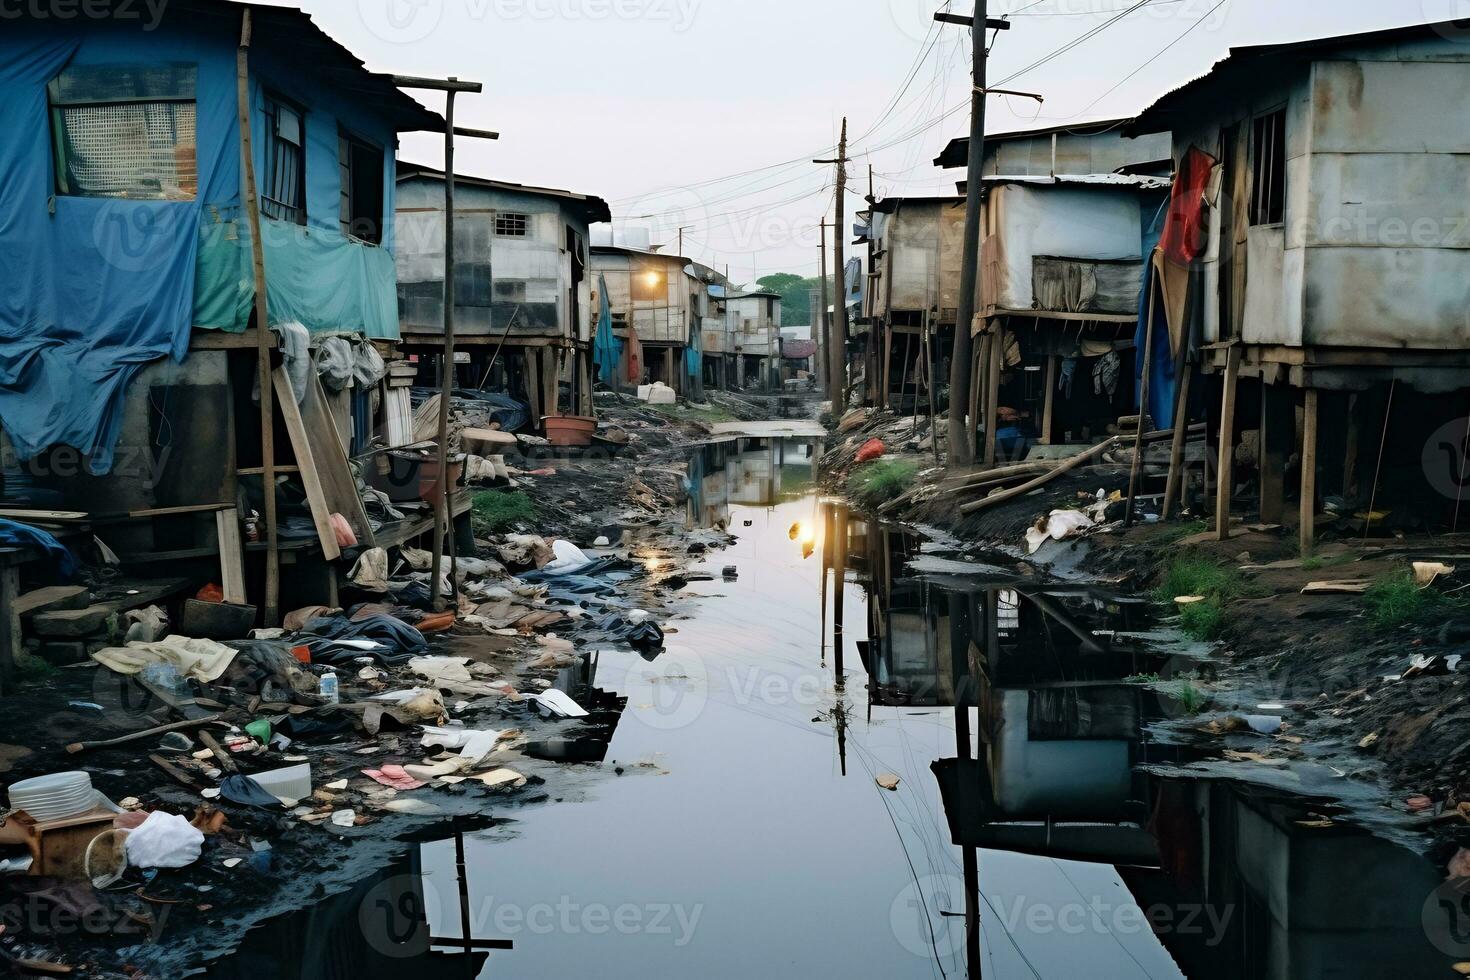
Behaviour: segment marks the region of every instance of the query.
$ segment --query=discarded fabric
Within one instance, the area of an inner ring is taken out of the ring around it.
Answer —
[[[185,817],[156,810],[147,816],[142,825],[128,832],[124,847],[128,863],[137,868],[183,868],[198,860],[204,841],[203,833],[191,825]]]

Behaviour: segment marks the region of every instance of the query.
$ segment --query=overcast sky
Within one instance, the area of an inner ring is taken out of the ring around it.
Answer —
[[[457,123],[502,132],[499,142],[460,140],[456,165],[461,172],[580,191],[608,198],[617,221],[653,227],[655,241],[674,247],[683,224],[686,255],[729,270],[738,282],[777,271],[816,272],[818,216],[831,213],[831,169],[806,162],[832,151],[843,114],[849,118],[854,164],[850,191],[865,193],[871,163],[879,195],[951,190],[959,172],[938,171],[931,162],[946,141],[967,131],[968,33],[961,27],[931,25],[942,0],[299,0],[315,21],[378,71],[479,79],[486,91],[457,100]],[[996,96],[989,103],[987,130],[994,132],[1133,114],[1159,94],[1205,70],[1232,45],[1286,41],[1470,15],[1470,0],[1226,0],[1154,0],[1074,48],[1012,79],[1005,86],[1040,93],[1045,103]],[[991,17],[1013,12],[1013,29],[1000,34],[992,52],[990,84],[998,84],[1135,4],[1135,0],[991,0]],[[404,133],[403,158],[441,165],[442,137]],[[974,0],[952,0],[952,11],[969,14]],[[424,103],[440,109],[442,96],[419,93]],[[862,200],[849,195],[848,219]]]

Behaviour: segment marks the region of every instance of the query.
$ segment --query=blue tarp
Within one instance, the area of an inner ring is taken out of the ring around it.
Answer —
[[[608,385],[614,384],[617,371],[622,359],[622,343],[613,333],[612,323],[605,276],[599,273],[599,317],[594,343],[594,358],[601,380]]]
[[[77,573],[78,565],[72,553],[51,534],[43,530],[8,519],[0,519],[0,546],[7,547],[36,548],[45,552],[58,580],[70,581]]]
[[[112,25],[79,19],[7,24],[0,34],[0,259],[7,288],[0,293],[0,418],[22,461],[54,445],[71,445],[85,453],[92,473],[109,472],[122,422],[123,398],[128,384],[145,364],[167,357],[183,360],[192,327],[243,331],[254,303],[249,240],[241,215],[235,32],[167,24],[148,32],[109,29]],[[374,107],[323,87],[291,63],[263,50],[252,61],[252,114],[256,133],[266,134],[265,91],[305,103],[306,224],[263,221],[270,323],[299,320],[313,332],[360,333],[384,339],[398,336],[392,236],[395,133]],[[65,69],[89,65],[152,66],[169,63],[193,67],[197,181],[193,200],[152,200],[58,194],[47,86]],[[348,239],[340,230],[341,175],[337,142],[342,128],[384,147],[384,245],[377,248]],[[264,174],[268,140],[255,142],[257,174]]]
[[[1161,208],[1151,224],[1146,226],[1143,253],[1145,261],[1138,311],[1138,323],[1135,334],[1134,391],[1133,404],[1141,409],[1142,383],[1151,293],[1155,296],[1153,304],[1153,335],[1148,414],[1152,416],[1155,429],[1166,429],[1172,427],[1176,385],[1174,357],[1172,350],[1162,284],[1158,280],[1154,254],[1162,235],[1165,210]]]

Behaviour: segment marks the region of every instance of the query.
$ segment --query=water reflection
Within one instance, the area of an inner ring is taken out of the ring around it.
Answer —
[[[932,762],[950,837],[963,851],[965,961],[970,976],[982,976],[981,898],[997,884],[986,875],[995,852],[1112,866],[1132,901],[1126,918],[1144,924],[1189,977],[1378,977],[1440,973],[1465,952],[1470,906],[1440,886],[1444,875],[1423,856],[1329,817],[1331,804],[1260,791],[1234,782],[1155,777],[1148,764],[1185,761],[1194,751],[1151,740],[1149,725],[1178,710],[1148,687],[1125,679],[1169,673],[1172,663],[1129,638],[1148,625],[1146,605],[1097,591],[1041,587],[1029,582],[923,577],[904,573],[919,544],[904,532],[853,524],[846,545],[826,552],[860,554],[868,590],[869,641],[859,647],[869,677],[868,704],[892,708],[951,707],[955,754]],[[1028,930],[1095,929],[1117,931],[1117,909],[1097,908],[1079,893],[1076,906],[1047,907]]]
[[[691,456],[686,484],[688,496],[687,525],[692,528],[724,528],[729,526],[731,505],[766,506],[810,491],[816,479],[822,443],[811,439],[740,438],[706,444]]]

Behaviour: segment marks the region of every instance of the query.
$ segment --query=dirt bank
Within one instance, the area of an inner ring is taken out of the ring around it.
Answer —
[[[1470,671],[1470,596],[1470,535],[1367,537],[1350,517],[1321,528],[1314,556],[1302,561],[1295,528],[1239,522],[1224,542],[1215,539],[1202,506],[1123,529],[1120,503],[1095,512],[1101,519],[1080,536],[1046,543],[1029,556],[1024,532],[1054,511],[1084,508],[1128,486],[1128,467],[1105,461],[1079,468],[1030,493],[965,515],[960,506],[985,494],[951,492],[926,440],[927,427],[880,412],[846,415],[824,459],[825,479],[833,490],[851,491],[867,482],[862,466],[886,466],[907,479],[867,503],[869,512],[889,521],[942,531],[975,548],[1003,552],[1056,577],[1102,581],[1152,596],[1170,629],[1211,646],[1208,659],[1177,674],[1173,684],[1187,686],[1202,728],[1208,719],[1234,713],[1280,715],[1285,725],[1282,737],[1262,740],[1272,761],[1311,757],[1339,778],[1376,787],[1382,806],[1401,815],[1405,825],[1430,830],[1436,840],[1470,844],[1470,783],[1470,708],[1464,671]],[[1415,561],[1462,566],[1421,589],[1410,580]],[[886,443],[879,463],[854,464],[859,447],[876,438]],[[1173,600],[1194,593],[1207,600],[1192,610]]]

